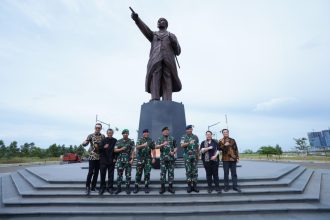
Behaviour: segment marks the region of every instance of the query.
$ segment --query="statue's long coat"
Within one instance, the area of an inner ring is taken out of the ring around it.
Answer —
[[[151,42],[151,46],[147,68],[147,73],[145,83],[145,88],[146,92],[151,93],[151,83],[152,77],[157,65],[161,62],[166,65],[170,69],[172,82],[172,92],[177,92],[182,89],[182,85],[180,80],[178,76],[178,73],[175,61],[175,55],[179,55],[181,53],[181,49],[179,44],[175,35],[167,31],[163,32],[157,31],[155,32],[151,31],[149,27],[139,18],[135,21],[137,25],[146,38]]]

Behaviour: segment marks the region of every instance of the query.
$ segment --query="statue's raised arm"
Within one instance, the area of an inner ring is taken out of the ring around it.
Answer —
[[[131,16],[132,18],[135,22],[138,27],[147,39],[151,42],[153,38],[153,33],[150,29],[139,17],[137,13],[135,13],[135,11],[130,7],[129,7],[132,12]]]

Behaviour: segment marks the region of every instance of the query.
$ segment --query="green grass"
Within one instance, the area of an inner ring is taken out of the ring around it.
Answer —
[[[58,157],[49,157],[45,158],[33,157],[15,157],[11,158],[7,158],[9,159],[4,158],[0,158],[0,164],[7,164],[24,163],[44,163],[56,161],[60,161],[60,158]]]
[[[330,157],[328,156],[323,156],[307,155],[309,156],[303,155],[291,154],[275,155],[269,155],[269,157],[266,156],[268,155],[252,154],[240,154],[240,159],[244,159],[261,160],[279,160],[290,161],[290,160],[294,161],[298,160],[311,161],[319,161],[330,162]]]

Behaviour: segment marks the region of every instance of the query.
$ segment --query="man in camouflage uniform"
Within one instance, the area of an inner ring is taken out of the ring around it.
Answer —
[[[88,149],[89,155],[89,170],[87,175],[86,186],[86,194],[89,195],[91,191],[95,191],[96,183],[97,183],[98,175],[100,167],[99,156],[99,147],[104,139],[105,137],[104,135],[100,133],[102,126],[99,122],[95,126],[95,132],[87,136],[86,140],[81,144],[84,146],[88,146],[86,145],[90,144],[89,151]]]
[[[175,191],[173,187],[174,173],[174,166],[176,150],[176,146],[175,139],[171,136],[169,136],[169,128],[165,126],[162,130],[162,135],[157,141],[156,149],[160,148],[160,161],[161,175],[160,173],[161,188],[159,192],[162,195],[165,191],[166,174],[168,173],[168,178],[169,186],[168,191],[174,195]]]
[[[197,168],[199,153],[199,140],[197,136],[192,133],[193,129],[191,124],[186,127],[186,134],[182,136],[181,141],[181,147],[184,149],[183,154],[186,172],[186,178],[188,186],[187,191],[189,193],[193,192],[191,191],[200,192],[197,188],[198,168]]]
[[[136,148],[136,156],[137,160],[136,167],[136,172],[134,193],[138,193],[139,190],[139,186],[141,179],[143,171],[144,171],[145,193],[149,193],[149,188],[151,165],[151,163],[155,163],[155,144],[153,140],[149,137],[149,133],[148,129],[144,129],[143,132],[143,137],[142,137],[137,141]],[[151,153],[153,153],[153,160],[151,157]]]
[[[125,171],[126,181],[126,194],[130,194],[131,171],[131,167],[133,162],[134,142],[134,141],[128,138],[129,133],[129,129],[124,129],[122,132],[123,138],[117,141],[114,151],[116,153],[118,153],[117,162],[117,175],[118,173],[117,180],[117,190],[114,194],[119,194],[121,191],[121,187],[123,180],[123,174]]]
[[[235,139],[229,137],[229,130],[227,129],[223,129],[222,131],[223,137],[219,142],[219,148],[222,152],[222,156],[224,175],[224,186],[225,186],[224,190],[226,193],[229,189],[229,171],[230,169],[232,180],[233,186],[233,190],[241,193],[241,189],[238,188],[237,181],[237,176],[236,167],[238,160],[239,162],[239,157],[237,145]]]

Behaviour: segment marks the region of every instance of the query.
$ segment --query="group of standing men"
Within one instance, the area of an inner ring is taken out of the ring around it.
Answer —
[[[125,129],[122,132],[122,138],[118,140],[113,137],[114,130],[110,129],[107,130],[107,138],[101,133],[102,125],[98,122],[95,126],[95,132],[89,135],[83,143],[83,146],[90,144],[89,153],[89,169],[86,182],[86,194],[89,195],[91,191],[95,191],[99,171],[101,175],[101,180],[99,194],[103,195],[106,189],[110,194],[119,194],[122,190],[123,177],[124,173],[126,178],[125,185],[127,194],[131,193],[130,187],[131,179],[131,169],[135,157],[136,159],[136,170],[134,192],[138,194],[142,176],[144,172],[144,189],[145,193],[149,193],[150,175],[152,163],[155,163],[156,155],[155,149],[160,149],[160,179],[161,185],[159,193],[161,194],[165,193],[165,187],[166,179],[168,179],[168,191],[173,194],[176,193],[173,186],[174,178],[174,171],[176,156],[176,141],[169,133],[169,128],[165,126],[162,130],[162,134],[156,142],[149,137],[149,129],[143,129],[143,136],[139,138],[136,144],[129,137],[129,130]],[[233,185],[233,190],[241,192],[237,185],[237,181],[236,164],[239,159],[238,150],[235,140],[229,137],[229,133],[228,129],[222,129],[223,138],[219,141],[213,139],[211,130],[206,132],[206,139],[200,144],[197,136],[193,134],[193,127],[189,124],[186,128],[186,134],[181,137],[180,145],[183,149],[183,157],[186,171],[187,191],[189,194],[193,191],[198,193],[197,183],[198,179],[198,170],[197,166],[199,158],[201,157],[206,173],[209,194],[213,191],[212,182],[214,182],[215,189],[218,193],[222,193],[219,184],[219,177],[218,172],[220,151],[222,153],[222,157],[224,173],[224,191],[229,191],[229,170],[231,173]],[[115,191],[113,186],[115,165],[117,168],[117,189]],[[108,172],[108,182],[104,181]]]

